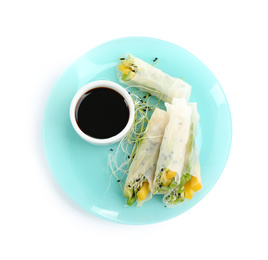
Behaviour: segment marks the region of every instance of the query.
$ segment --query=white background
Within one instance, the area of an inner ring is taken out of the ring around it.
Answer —
[[[0,259],[171,259],[268,259],[267,245],[268,221],[267,207],[268,165],[267,141],[268,129],[267,125],[268,53],[267,25],[268,21],[266,1],[227,1],[168,1],[137,0],[131,1],[81,1],[55,0],[37,1],[25,0],[23,1],[2,1],[0,5],[0,66],[1,100],[0,105],[1,117],[0,210]],[[229,160],[220,179],[208,195],[192,209],[172,220],[147,226],[131,226],[112,223],[94,216],[79,207],[64,193],[55,180],[47,163],[43,149],[41,127],[44,108],[48,96],[56,80],[72,62],[92,48],[106,41],[124,36],[148,36],[162,39],[175,43],[191,52],[208,66],[223,87],[231,108],[233,124],[233,141]]]

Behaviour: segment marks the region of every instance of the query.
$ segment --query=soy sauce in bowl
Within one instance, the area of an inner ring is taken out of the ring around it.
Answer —
[[[109,145],[118,142],[128,134],[131,130],[134,122],[135,108],[133,101],[129,92],[122,86],[114,82],[106,80],[101,80],[88,83],[79,89],[74,96],[70,105],[70,118],[73,128],[80,137],[89,143],[96,145]]]
[[[121,132],[126,126],[129,120],[130,113],[129,111],[129,107],[125,99],[121,94],[114,90],[110,88],[103,87],[99,87],[90,90],[81,97],[77,103],[75,113],[75,118],[78,125],[82,132],[91,137],[99,139],[106,139],[115,136]]]

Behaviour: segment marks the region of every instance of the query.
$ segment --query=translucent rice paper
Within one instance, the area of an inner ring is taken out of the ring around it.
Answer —
[[[196,145],[195,141],[198,131],[199,118],[200,118],[197,108],[197,104],[195,103],[189,103],[189,104],[192,108],[191,126],[189,138],[193,138],[192,143],[192,149],[189,149],[185,154],[185,158],[184,165],[182,173],[182,175],[188,172],[193,176],[197,177],[200,182],[202,183],[201,181],[201,177],[199,159],[198,147]],[[181,204],[181,201],[176,204],[167,204],[166,197],[170,195],[170,193],[174,190],[171,190],[165,194],[163,200],[163,201],[168,207],[172,207],[177,206]],[[190,173],[189,171],[190,168]]]
[[[139,177],[142,181],[138,182],[137,181],[137,185],[142,185],[144,175],[149,183],[149,189],[151,190],[155,172],[157,159],[159,154],[159,150],[163,136],[167,121],[167,115],[166,111],[156,108],[153,113],[149,122],[145,133],[144,138],[136,154],[130,167],[128,175],[125,184],[125,189],[130,184],[134,182],[134,184]],[[150,191],[146,198],[142,201],[137,200],[139,206],[144,202],[148,200],[152,197],[152,192]]]
[[[182,174],[187,173],[191,167],[192,162],[194,157],[195,149],[196,149],[195,140],[197,135],[198,129],[199,119],[199,115],[197,109],[197,103],[189,103],[189,107],[190,105],[192,109],[191,124],[189,136],[191,147],[188,148],[188,150],[186,149],[185,157],[184,166],[182,173]]]
[[[199,157],[199,153],[197,147],[196,148],[194,154],[194,156],[191,170],[190,174],[193,176],[195,176],[201,183],[202,185],[201,177],[200,166]]]
[[[128,54],[124,56],[128,58],[130,57],[135,65],[138,67],[138,71],[137,71],[135,76],[129,81],[125,81],[121,80],[122,73],[118,70],[118,75],[119,81],[127,85],[137,87],[143,91],[149,92],[150,94],[155,96],[160,99],[160,98],[165,102],[171,103],[173,98],[183,98],[188,102],[191,92],[191,86],[182,80],[178,78],[174,78],[153,66],[145,62],[140,59]]]
[[[192,108],[193,107],[189,106],[185,99],[174,99],[171,104],[165,103],[167,110],[168,117],[168,121],[160,149],[159,157],[157,163],[153,187],[154,187],[154,193],[161,193],[156,191],[158,184],[156,180],[159,173],[163,174],[165,172],[160,169],[167,169],[176,172],[175,181],[179,183],[184,163],[186,148],[187,141],[188,141],[191,122]]]

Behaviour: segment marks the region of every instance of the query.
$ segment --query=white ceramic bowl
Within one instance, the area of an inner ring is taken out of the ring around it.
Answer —
[[[116,83],[110,81],[103,80],[99,81],[95,81],[87,84],[80,89],[78,91],[73,98],[70,108],[70,117],[73,127],[80,137],[86,141],[92,144],[99,145],[108,145],[120,141],[130,130],[134,121],[134,115],[135,109],[133,101],[130,95],[123,87]],[[84,94],[90,90],[99,87],[105,87],[113,90],[121,94],[127,103],[129,110],[129,119],[127,124],[123,130],[118,134],[112,137],[105,139],[100,139],[94,138],[85,134],[79,127],[76,120],[76,110],[77,104],[80,99]]]

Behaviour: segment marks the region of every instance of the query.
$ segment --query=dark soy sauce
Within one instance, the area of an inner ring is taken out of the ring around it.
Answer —
[[[87,135],[94,138],[103,139],[109,138],[114,136],[121,132],[125,127],[129,119],[129,109],[127,104],[123,96],[117,92],[111,89],[103,87],[99,87],[91,90],[84,94],[80,99],[77,104],[76,109],[76,120],[80,129]]]

